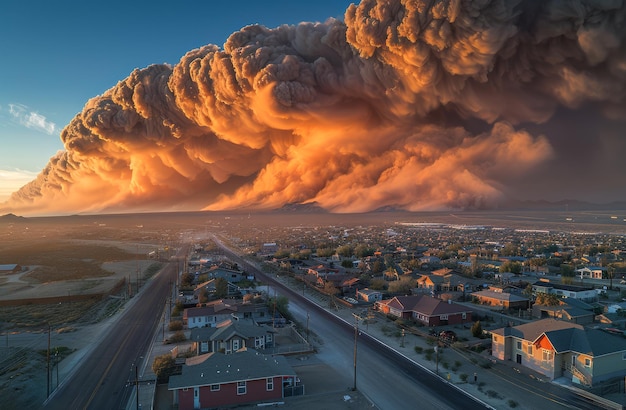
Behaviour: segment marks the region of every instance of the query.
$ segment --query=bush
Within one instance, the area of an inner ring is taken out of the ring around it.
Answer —
[[[181,321],[171,321],[168,326],[169,331],[179,331],[183,329],[183,322]]]
[[[185,335],[183,331],[178,331],[168,340],[172,343],[179,343],[184,341],[187,340]]]
[[[166,354],[155,357],[152,365],[152,369],[159,380],[164,381],[168,379],[170,375],[174,372],[175,368],[175,359],[169,354]]]
[[[416,353],[421,354],[423,352],[423,348],[420,346],[415,346],[414,349]]]
[[[475,321],[471,328],[471,332],[474,337],[481,338],[483,337],[483,332],[482,327],[480,321]]]
[[[459,375],[460,380],[463,382],[467,382],[468,376],[468,374],[464,373],[463,373]]]
[[[508,403],[509,407],[514,408],[515,408],[519,405],[518,404],[515,400],[510,399],[509,401],[508,399]]]

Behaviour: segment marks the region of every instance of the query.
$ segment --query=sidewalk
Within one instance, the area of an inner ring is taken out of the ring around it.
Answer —
[[[480,353],[447,347],[438,349],[438,361],[433,346],[428,343],[427,338],[406,332],[403,338],[399,327],[378,312],[370,323],[359,322],[359,330],[378,340],[382,344],[389,346],[420,366],[436,374],[456,387],[497,409],[507,408],[526,409],[562,409],[570,406],[559,403],[559,398],[573,393],[580,394],[582,390],[561,379],[553,383],[543,375],[509,361],[499,361],[490,356],[487,349]],[[361,315],[366,306],[349,308],[337,302],[338,309],[332,312],[354,327],[355,319],[353,313]],[[438,327],[438,330],[453,330],[460,337],[470,341],[475,340],[469,328],[458,325]],[[328,298],[318,292],[307,288],[305,296],[322,307],[329,308]],[[624,394],[615,394],[608,398],[619,404],[626,405],[626,398]],[[293,287],[295,280],[279,277],[280,282]],[[427,335],[427,328],[417,328],[418,332],[423,329],[423,335]],[[495,323],[488,328],[500,327],[500,323]]]
[[[545,376],[520,366],[510,361],[499,361],[490,356],[487,349],[481,353],[448,347],[438,348],[434,354],[434,347],[425,336],[428,328],[423,328],[423,335],[416,335],[406,331],[403,337],[397,325],[382,315],[377,313],[369,323],[360,321],[359,330],[378,340],[382,344],[389,346],[415,363],[440,377],[457,388],[496,409],[562,409],[570,406],[559,403],[559,399],[574,392],[580,394],[581,390],[561,379],[551,383]],[[155,357],[170,352],[174,345],[163,345],[163,331],[161,327],[155,333],[150,351],[139,372],[139,409],[172,409],[172,402],[162,386],[157,393],[155,383],[156,378],[151,368]],[[286,398],[282,408],[316,408],[323,402],[328,409],[346,409],[372,407],[366,398],[359,392],[330,391],[326,394]],[[338,308],[331,311],[353,327],[355,320],[353,313],[361,315],[366,306],[350,308],[338,302]],[[308,299],[326,309],[329,305],[328,298],[313,290],[307,288],[305,294]],[[470,329],[457,325],[437,328],[440,330],[448,329],[456,332],[459,337],[473,340]],[[610,399],[622,405],[626,405],[626,397],[622,394],[611,395]],[[126,410],[137,409],[136,398],[133,391]],[[294,286],[294,280],[279,276],[278,280],[289,286]],[[158,393],[160,398],[157,408],[154,401]],[[165,327],[165,338],[169,337],[169,333]],[[309,376],[308,380],[315,380],[315,376]],[[167,319],[165,311],[162,320]]]

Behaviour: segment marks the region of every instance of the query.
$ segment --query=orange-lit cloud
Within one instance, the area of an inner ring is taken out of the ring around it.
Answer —
[[[135,71],[111,89],[92,99],[60,134],[66,150],[53,157],[37,178],[12,195],[1,208],[20,214],[189,209],[277,208],[287,203],[316,203],[333,212],[361,212],[389,206],[412,210],[495,207],[508,198],[524,198],[518,187],[530,187],[529,178],[563,177],[563,170],[571,171],[572,152],[584,152],[589,146],[602,145],[611,153],[625,144],[613,131],[626,120],[626,49],[625,8],[620,2],[453,1],[364,0],[346,10],[345,23],[335,20],[269,29],[261,26],[248,26],[230,36],[222,49],[212,44],[189,52],[174,66],[156,65]],[[569,130],[586,116],[605,125],[601,136]],[[548,193],[555,184],[538,179],[531,191]]]

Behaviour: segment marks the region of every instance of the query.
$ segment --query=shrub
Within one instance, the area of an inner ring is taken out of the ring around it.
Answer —
[[[169,331],[179,331],[183,329],[183,322],[181,321],[171,321],[168,326]]]
[[[510,399],[509,401],[508,399],[508,403],[509,407],[514,408],[515,408],[519,405],[518,404],[515,400]]]
[[[471,328],[471,332],[474,337],[481,338],[483,337],[483,332],[482,327],[480,321],[475,321]]]
[[[414,349],[416,353],[421,354],[423,352],[423,348],[420,346],[415,346]]]
[[[155,357],[152,365],[152,369],[159,380],[167,380],[173,372],[175,368],[175,359],[169,354],[166,354]]]
[[[169,339],[171,343],[177,343],[182,342],[186,340],[186,337],[183,331],[178,331],[174,333],[170,339]]]
[[[467,382],[468,376],[469,375],[465,373],[461,373],[459,376],[460,380],[463,382]]]

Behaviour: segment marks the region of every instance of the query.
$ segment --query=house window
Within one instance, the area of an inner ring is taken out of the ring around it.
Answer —
[[[238,339],[234,339],[232,342],[232,347],[234,351],[238,350],[240,346],[240,340]]]
[[[464,319],[466,319],[466,314],[464,311],[462,314],[462,319],[466,320]]]
[[[543,349],[543,361],[551,361],[551,351],[549,350]]]
[[[590,358],[585,358],[584,365],[584,366],[588,368],[591,367],[591,362]]]
[[[441,315],[440,318],[442,320],[448,320],[448,315]]]
[[[528,355],[532,355],[533,353],[533,346],[532,344],[528,344],[527,347],[527,353]]]
[[[623,360],[626,360],[626,352],[623,352],[622,357]]]
[[[210,387],[210,391],[219,391],[220,389],[220,385],[218,384],[212,384]]]
[[[497,335],[493,335],[493,340],[496,344],[498,341],[498,337]]]
[[[203,352],[208,352],[208,342],[204,341],[202,343],[201,341],[201,346],[200,351]]]
[[[516,344],[517,350],[522,350],[522,343],[521,341],[517,341]]]
[[[274,379],[271,377],[266,379],[266,390],[269,391],[273,391],[274,387]]]
[[[244,381],[239,381],[241,382],[237,382],[237,395],[245,395],[246,393],[246,382]]]

